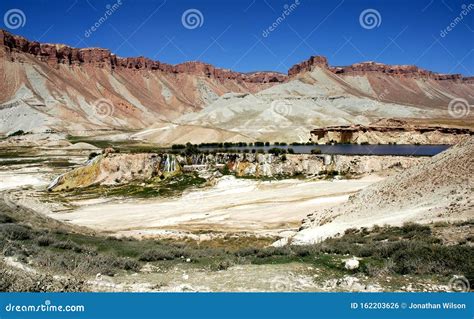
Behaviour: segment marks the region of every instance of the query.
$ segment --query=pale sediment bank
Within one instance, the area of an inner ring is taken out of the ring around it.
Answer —
[[[204,189],[188,192],[176,198],[157,198],[150,200],[141,200],[133,199],[90,205],[80,203],[77,209],[67,213],[52,213],[50,217],[102,231],[131,235],[140,237],[145,236],[162,235],[164,230],[192,232],[197,231],[250,232],[258,234],[276,234],[282,231],[297,229],[302,218],[315,207],[330,207],[346,200],[350,194],[381,179],[380,177],[372,176],[356,180],[310,181],[295,180],[269,181],[241,180],[230,176],[225,176],[214,186]]]

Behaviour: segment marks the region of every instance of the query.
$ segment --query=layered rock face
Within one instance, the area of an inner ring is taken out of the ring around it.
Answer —
[[[328,68],[328,59],[322,56],[311,56],[308,60],[304,61],[293,66],[288,70],[288,74],[290,77],[301,73],[310,71],[316,67]]]
[[[61,191],[97,185],[115,185],[154,180],[159,181],[184,172],[201,171],[212,172],[225,167],[238,177],[288,177],[298,175],[311,176],[322,175],[330,173],[360,175],[389,170],[407,168],[423,160],[421,158],[397,156],[364,156],[289,154],[283,156],[268,154],[232,154],[222,153],[215,154],[186,156],[166,154],[106,154],[97,157],[84,166],[75,169],[56,178],[47,189],[51,191]]]
[[[209,64],[198,62],[187,62],[180,64],[172,65],[149,59],[144,57],[128,58],[120,58],[106,49],[98,48],[88,48],[80,49],[58,44],[45,44],[34,41],[30,41],[20,36],[13,35],[3,30],[0,30],[0,46],[3,46],[11,52],[20,52],[29,54],[50,65],[62,64],[79,66],[84,65],[91,65],[95,67],[113,69],[156,70],[168,73],[183,73],[204,76],[221,80],[235,80],[239,82],[262,83],[277,83],[282,82],[286,79],[286,75],[276,72],[256,72],[247,74],[236,72],[230,70],[217,68]],[[18,58],[14,55],[12,55],[13,60]]]
[[[287,76],[276,72],[257,72],[246,74],[218,68],[202,62],[191,62],[175,65],[171,65],[143,57],[131,58],[119,58],[107,49],[93,48],[80,49],[58,44],[45,44],[29,40],[0,30],[0,76],[6,80],[0,84],[0,133],[7,134],[20,130],[31,132],[44,132],[48,130],[67,132],[77,135],[81,135],[100,130],[120,130],[141,129],[160,122],[168,122],[186,113],[198,111],[227,92],[254,93],[284,81]]]
[[[374,144],[387,144],[391,143],[400,144],[456,144],[468,137],[474,135],[474,131],[466,128],[454,128],[435,126],[422,126],[410,125],[404,121],[396,121],[396,123],[384,123],[380,122],[365,126],[364,125],[334,126],[315,129],[311,131],[312,140],[319,144],[325,144],[333,142],[340,143],[354,143],[359,144],[363,143]]]
[[[399,76],[426,79],[461,81],[471,83],[473,83],[474,77],[464,77],[460,74],[442,74],[422,69],[414,65],[388,65],[371,61],[353,64],[348,66],[329,66],[327,58],[322,56],[312,56],[307,60],[295,65],[289,69],[288,74],[290,77],[298,75],[298,74],[310,71],[316,67],[324,68],[338,75],[364,75],[368,73],[375,73],[394,76]]]
[[[69,190],[97,185],[115,185],[128,183],[136,181],[144,181],[153,179],[162,180],[179,173],[181,171],[181,167],[174,155],[166,154],[162,155],[154,154],[122,154],[106,153],[96,157],[84,166],[77,168],[58,177],[49,185],[48,190],[53,191],[58,191]]]
[[[290,176],[295,176],[299,175],[308,176],[314,176],[328,174],[340,174],[361,175],[374,173],[391,169],[400,169],[407,168],[422,160],[421,158],[415,158],[399,156],[359,156],[337,155],[320,155],[298,154],[300,155],[289,154],[284,157],[270,154],[257,154],[259,155],[242,158],[240,157],[234,161],[226,163],[231,171],[235,172],[236,176],[259,177]]]

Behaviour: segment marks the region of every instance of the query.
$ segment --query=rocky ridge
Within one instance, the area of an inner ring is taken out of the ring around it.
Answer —
[[[152,60],[145,57],[136,57],[122,58],[117,56],[107,49],[97,48],[74,48],[66,45],[41,43],[36,41],[30,41],[23,37],[10,34],[6,31],[0,29],[0,46],[7,47],[10,53],[19,52],[27,53],[34,56],[41,61],[53,66],[60,64],[64,64],[72,66],[80,66],[86,64],[101,68],[118,69],[150,70],[171,73],[183,73],[206,76],[221,80],[227,79],[234,80],[241,82],[260,83],[275,83],[282,82],[286,79],[286,75],[276,72],[263,72],[241,73],[226,69],[217,68],[209,64],[197,61],[189,62],[173,65]],[[12,56],[12,59],[18,59],[18,57]]]
[[[429,79],[437,80],[441,81],[446,80],[458,81],[470,83],[474,83],[474,77],[464,77],[460,74],[442,74],[422,69],[414,65],[389,65],[372,61],[358,63],[347,66],[329,66],[327,58],[322,56],[312,56],[307,60],[293,66],[289,69],[288,74],[291,77],[295,76],[301,73],[312,71],[316,67],[321,67],[327,69],[337,75],[363,75],[369,73],[377,73],[394,76]]]
[[[388,65],[371,61],[353,64],[348,66],[329,66],[327,58],[323,56],[312,56],[308,59],[292,66],[288,71],[288,77],[283,73],[268,71],[241,73],[226,69],[217,68],[210,64],[197,61],[192,61],[174,65],[152,60],[143,56],[122,58],[117,56],[107,49],[99,48],[75,48],[61,44],[51,44],[32,41],[20,36],[14,35],[4,30],[0,30],[0,45],[8,48],[10,52],[21,52],[33,55],[40,60],[51,65],[59,64],[76,65],[90,64],[96,67],[115,69],[119,68],[141,70],[157,70],[168,73],[183,73],[208,76],[218,79],[230,79],[242,82],[259,83],[279,83],[287,81],[289,77],[292,77],[304,72],[310,71],[316,67],[321,67],[339,75],[350,75],[365,74],[369,72],[381,73],[388,75],[421,78],[428,78],[436,80],[444,80],[463,81],[474,84],[474,77],[464,77],[460,74],[442,74],[422,69],[413,65]]]
[[[292,67],[288,72],[290,76],[273,72],[241,73],[219,68],[200,62],[189,62],[172,65],[142,57],[134,58],[120,58],[105,49],[93,48],[79,49],[57,44],[42,44],[0,30],[0,76],[6,79],[0,86],[0,133],[7,135],[20,130],[25,132],[42,133],[51,131],[66,132],[72,135],[95,135],[102,131],[117,132],[139,131],[124,137],[145,140],[165,145],[190,142],[195,143],[229,141],[262,141],[308,142],[312,128],[335,125],[368,124],[380,118],[410,118],[443,119],[448,117],[448,104],[455,98],[465,100],[470,106],[473,102],[473,85],[468,78],[457,76],[446,77],[414,67],[385,65],[369,62],[341,68],[329,66],[326,58],[315,56]]]

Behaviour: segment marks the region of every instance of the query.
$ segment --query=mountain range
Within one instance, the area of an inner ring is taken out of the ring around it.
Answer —
[[[398,118],[445,122],[453,120],[448,111],[449,102],[462,98],[470,104],[474,104],[474,77],[464,77],[459,74],[440,74],[409,65],[389,65],[373,62],[365,62],[339,67],[330,66],[326,57],[314,56],[291,67],[286,74],[268,71],[241,73],[200,62],[190,62],[172,65],[142,57],[132,58],[120,58],[105,48],[73,48],[65,45],[38,43],[0,29],[0,76],[3,80],[0,86],[0,133],[5,135],[20,130],[31,132],[57,131],[77,135],[120,134],[129,138],[146,140],[163,144],[192,142],[243,141],[267,140],[272,141],[308,141],[311,129],[331,125],[368,124],[381,118]],[[470,117],[464,117],[463,122],[472,122]]]

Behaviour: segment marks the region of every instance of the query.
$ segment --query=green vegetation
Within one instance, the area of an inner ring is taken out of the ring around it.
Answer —
[[[23,136],[21,135],[29,134],[27,133],[22,130],[18,130],[14,132],[9,134],[8,137],[19,136]]]
[[[268,153],[271,154],[275,155],[286,154],[287,152],[287,150],[283,148],[272,148],[268,150]]]
[[[205,179],[200,177],[195,173],[184,173],[165,179],[150,180],[145,182],[131,182],[126,184],[113,186],[107,185],[95,185],[83,188],[76,188],[72,190],[56,193],[49,193],[47,197],[59,199],[63,197],[68,200],[79,199],[91,199],[99,197],[114,197],[121,196],[141,198],[150,198],[158,196],[163,196],[168,197],[180,195],[185,190],[191,187],[197,187],[203,185],[206,181]]]
[[[86,289],[85,281],[99,273],[111,276],[124,272],[138,272],[145,263],[153,263],[165,269],[189,260],[192,267],[211,270],[224,270],[234,265],[245,264],[281,264],[299,262],[320,270],[324,275],[340,276],[357,273],[374,278],[413,276],[426,276],[446,282],[453,274],[465,276],[471,283],[474,279],[474,247],[469,244],[470,230],[474,225],[474,220],[456,224],[437,224],[429,225],[407,224],[400,227],[387,226],[357,229],[349,229],[339,237],[327,239],[315,245],[274,247],[268,246],[276,238],[258,238],[250,236],[224,235],[211,240],[198,242],[188,239],[178,241],[106,237],[82,231],[21,208],[13,210],[0,202],[0,252],[5,256],[10,256],[45,273],[41,275],[19,273],[0,260],[0,291],[73,291]],[[467,235],[454,244],[446,245],[434,234],[447,227],[462,227]],[[360,257],[360,267],[355,270],[345,270],[343,260],[350,256]],[[62,275],[67,277],[59,283],[52,275]]]

